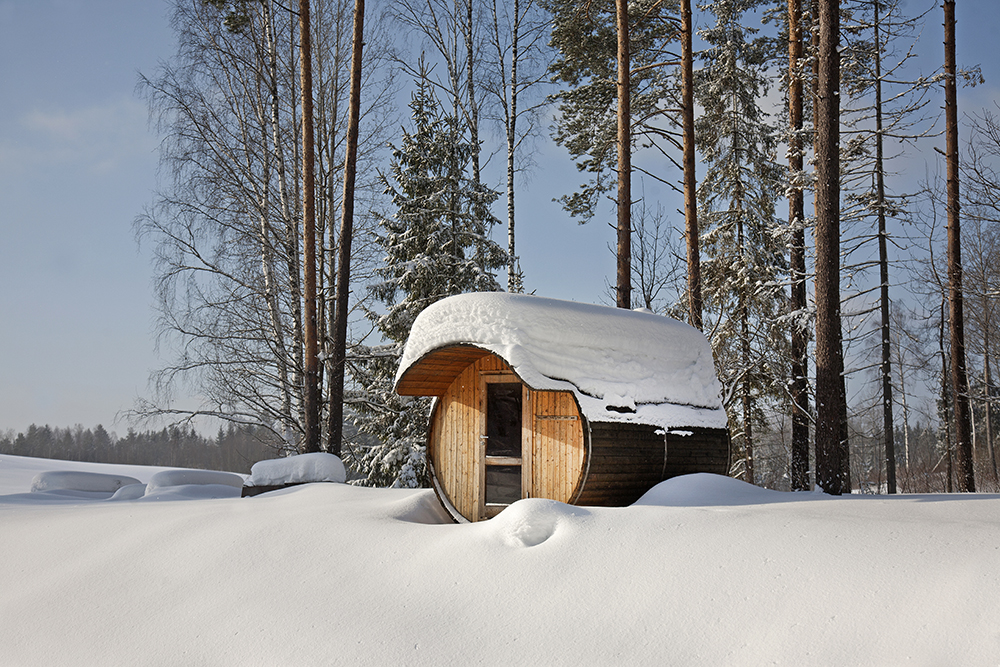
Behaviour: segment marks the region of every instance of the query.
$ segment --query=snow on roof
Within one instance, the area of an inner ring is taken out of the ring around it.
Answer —
[[[703,333],[686,324],[645,310],[633,311],[526,295],[495,292],[456,295],[427,307],[415,320],[396,375],[396,384],[408,370],[433,351],[455,345],[470,345],[493,352],[507,362],[526,385],[537,390],[571,390],[588,421],[641,423],[667,428],[694,427],[725,428],[727,423],[711,350]]]

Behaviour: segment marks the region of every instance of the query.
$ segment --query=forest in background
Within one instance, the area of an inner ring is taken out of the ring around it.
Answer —
[[[247,427],[239,427],[231,424],[220,429],[215,437],[206,437],[190,425],[176,425],[157,430],[136,431],[130,428],[123,438],[99,425],[91,429],[79,425],[69,428],[31,425],[25,432],[0,432],[0,454],[71,461],[219,470],[247,474],[255,462],[276,457],[280,449],[269,433]]]
[[[616,2],[436,0],[370,2],[365,15],[365,52],[355,77],[351,25],[356,2],[312,0],[312,57],[301,59],[300,13],[268,0],[176,0],[173,5],[178,54],[139,82],[161,138],[162,188],[135,224],[139,238],[155,248],[160,343],[173,361],[153,375],[153,393],[129,415],[142,419],[215,419],[268,436],[288,453],[306,448],[308,379],[315,383],[321,448],[338,453],[372,484],[414,485],[427,481],[422,461],[427,402],[394,396],[391,383],[402,345],[415,314],[438,298],[465,291],[539,289],[519,268],[515,225],[538,224],[514,206],[538,150],[550,139],[568,151],[584,184],[560,197],[569,216],[599,224],[617,213],[619,274],[610,294],[620,307],[646,307],[702,327],[714,348],[735,448],[732,475],[773,488],[802,488],[816,481],[817,388],[815,328],[816,233],[821,9],[831,2],[742,0],[634,2],[623,31]],[[879,0],[842,0],[839,15],[839,220],[837,287],[844,374],[840,469],[848,488],[885,489],[891,460],[904,490],[950,490],[963,478],[956,470],[968,441],[981,489],[996,485],[992,363],[997,263],[992,259],[1000,136],[992,109],[969,110],[962,120],[962,195],[970,387],[957,393],[951,384],[949,270],[944,263],[948,204],[943,177],[913,175],[907,161],[941,152],[943,88],[982,82],[975,65],[949,75],[940,60],[918,59],[915,45],[940,23],[938,6]],[[351,88],[356,79],[361,91],[348,277],[342,279]],[[314,188],[315,257],[305,261],[306,181]],[[971,400],[969,435],[952,433],[954,396]],[[317,367],[309,368],[306,322],[316,324]],[[620,80],[620,37],[630,37],[629,75]],[[187,389],[201,397],[197,409],[178,408],[173,398]],[[312,150],[303,150],[306,98],[315,134]],[[334,331],[347,320],[349,339],[338,363]],[[365,439],[347,433],[341,444],[336,406]],[[315,316],[308,316],[307,270],[315,269]],[[805,460],[793,432],[796,415],[807,434]],[[635,175],[642,188],[622,196],[621,175]],[[305,97],[301,64],[311,64],[314,86]],[[338,316],[337,287],[349,295],[347,317]],[[335,385],[339,362],[347,377],[341,400]],[[625,88],[631,100],[623,126],[621,105]],[[305,178],[304,156],[314,158],[313,177]]]

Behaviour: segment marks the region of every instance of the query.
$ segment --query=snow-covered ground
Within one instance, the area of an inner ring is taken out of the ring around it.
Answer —
[[[81,464],[0,455],[0,665],[773,665],[997,665],[1000,656],[1000,496],[831,497],[764,491],[727,478],[699,474],[664,482],[631,508],[578,508],[540,499],[522,500],[488,523],[449,525],[431,492],[359,488],[337,483],[310,484],[245,499],[226,496],[226,484],[196,482],[198,476],[164,475],[157,492],[126,501],[106,491],[60,492],[58,475],[31,493],[32,480],[45,471],[93,472],[150,482],[159,469]]]

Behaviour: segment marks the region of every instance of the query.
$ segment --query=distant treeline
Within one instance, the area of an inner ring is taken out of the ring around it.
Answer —
[[[108,432],[102,425],[86,429],[79,425],[67,428],[31,425],[25,432],[16,434],[12,431],[0,432],[0,453],[31,457],[103,463],[176,467],[222,470],[248,474],[254,462],[279,456],[273,434],[250,427],[237,427],[233,425],[220,429],[214,438],[201,435],[192,426],[171,426],[158,431],[136,431],[130,428],[124,438]]]

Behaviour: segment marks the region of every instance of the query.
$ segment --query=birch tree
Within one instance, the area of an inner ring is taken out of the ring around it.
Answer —
[[[178,36],[178,54],[151,77],[141,77],[139,86],[162,135],[161,154],[164,182],[153,205],[136,223],[140,238],[153,242],[158,274],[157,293],[161,343],[174,359],[152,377],[156,396],[136,406],[138,416],[165,415],[185,419],[207,416],[269,428],[292,450],[301,446],[304,432],[304,404],[301,119],[295,15],[271,2],[206,3],[199,0],[176,0],[173,20]],[[332,227],[327,184],[343,157],[344,111],[334,91],[349,72],[334,48],[315,62],[318,173],[317,235]],[[370,188],[373,159],[380,149],[387,110],[384,97],[393,86],[384,69],[367,81],[371,101],[362,111],[361,168],[363,188]],[[337,44],[328,30],[339,24],[340,3],[313,0],[314,31],[326,44]],[[325,267],[335,264],[328,257],[337,240],[333,235],[317,254],[317,293],[324,294]],[[204,398],[196,407],[171,405],[172,391],[187,386]],[[325,343],[323,299],[317,310],[317,340]],[[372,43],[373,64],[384,58],[384,46],[377,39]]]

